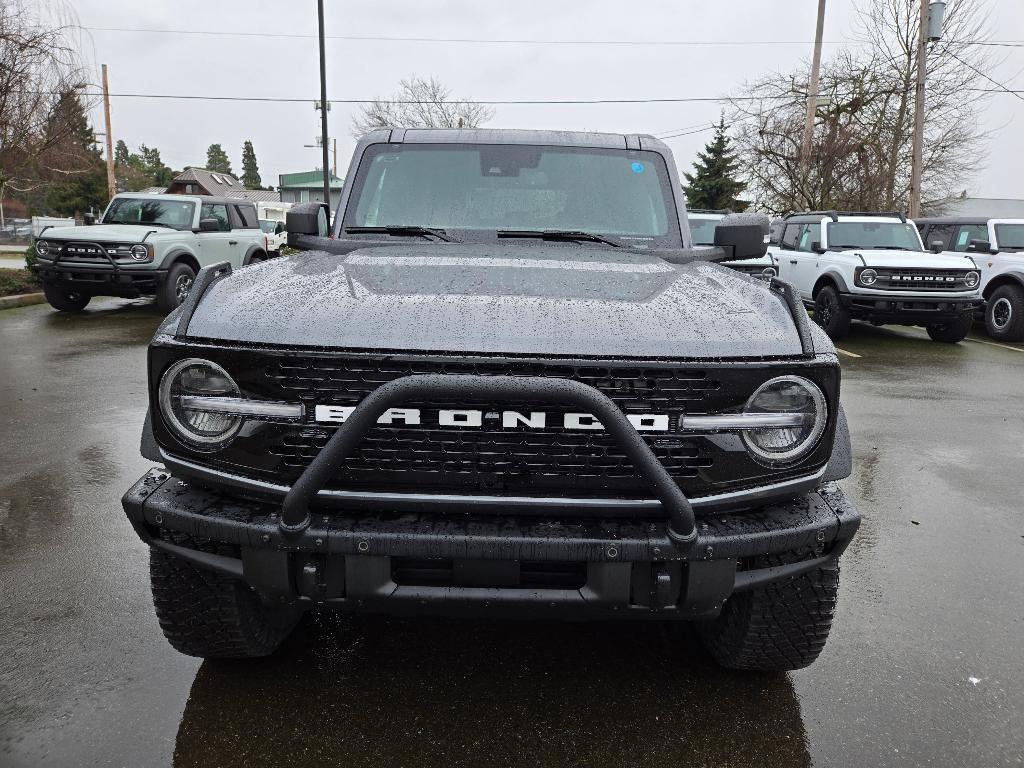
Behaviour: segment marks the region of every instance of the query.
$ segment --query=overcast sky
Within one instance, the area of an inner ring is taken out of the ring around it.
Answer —
[[[327,40],[328,98],[362,99],[391,95],[402,77],[434,75],[458,94],[483,100],[718,97],[735,93],[742,82],[770,71],[788,71],[811,54],[816,0],[664,0],[628,3],[608,0],[525,0],[483,3],[478,0],[326,0],[326,22],[328,35],[552,40],[793,41],[766,45],[553,45]],[[172,0],[74,0],[84,27],[303,34],[310,38],[246,37],[90,30],[96,62],[108,64],[111,92],[249,96],[308,99],[300,103],[215,102],[115,98],[112,102],[113,135],[134,150],[142,143],[157,147],[169,166],[203,165],[208,144],[222,143],[240,176],[242,141],[253,140],[264,184],[277,184],[277,174],[319,167],[319,150],[303,148],[320,133],[313,101],[319,96],[316,0]],[[721,107],[713,103],[686,104],[497,106],[491,127],[574,129],[663,134],[716,121]],[[1002,93],[977,118],[994,132],[986,164],[962,186],[975,196],[1024,198],[1024,100]],[[994,40],[1024,39],[1024,1],[990,0]],[[850,35],[853,0],[827,0],[825,56]],[[338,169],[344,176],[354,143],[349,132],[354,105],[333,105],[330,133],[338,138]],[[992,75],[1011,88],[1024,89],[1024,48],[1002,48],[1003,61]],[[686,171],[711,132],[668,138],[681,169]],[[102,113],[94,111],[97,130],[102,130]]]

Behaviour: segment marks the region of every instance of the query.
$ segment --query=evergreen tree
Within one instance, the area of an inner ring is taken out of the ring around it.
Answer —
[[[128,165],[129,159],[129,150],[126,144],[123,140],[117,140],[114,151],[114,158],[115,166],[124,167]]]
[[[748,206],[748,202],[736,198],[748,185],[735,177],[739,164],[731,147],[723,115],[715,129],[714,137],[705,147],[704,151],[698,152],[693,174],[684,173],[686,182],[684,186],[688,207],[696,209],[729,209],[736,212],[745,210]]]
[[[220,144],[211,144],[208,148],[206,170],[218,173],[222,173],[233,174],[230,162],[226,153],[223,149]]]
[[[140,148],[140,153],[142,161],[142,168],[152,181],[152,186],[169,186],[175,175],[173,171],[167,166],[163,164],[160,155],[159,150],[155,148],[151,148],[141,145]]]
[[[45,207],[60,214],[69,215],[87,210],[91,207],[102,209],[108,200],[105,165],[100,152],[96,146],[94,132],[88,121],[87,115],[76,92],[70,91],[61,96],[48,128],[48,134],[56,133],[58,121],[65,129],[64,138],[56,142],[47,158],[48,162],[64,171],[48,187],[45,197]]]
[[[258,165],[253,146],[251,140],[246,140],[243,145],[242,156],[242,175],[241,180],[245,188],[250,189],[261,189],[262,180],[259,172]]]

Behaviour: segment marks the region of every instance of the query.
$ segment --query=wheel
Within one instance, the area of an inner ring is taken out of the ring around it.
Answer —
[[[187,298],[195,279],[195,271],[188,265],[180,262],[173,265],[169,270],[164,280],[157,289],[156,296],[157,305],[161,312],[168,313],[175,309]]]
[[[270,655],[287,637],[302,613],[293,610],[267,607],[251,588],[243,583],[213,571],[198,568],[178,558],[151,547],[150,556],[151,585],[155,609],[161,629],[171,646],[183,654],[205,658],[252,658]]]
[[[824,647],[831,627],[839,583],[839,570],[837,565],[817,569],[787,581],[771,584],[763,588],[737,594],[727,600],[718,618],[697,624],[697,633],[703,645],[721,666],[732,669],[764,671],[782,671],[803,668],[814,662]],[[778,565],[777,558],[758,558],[764,561],[760,566]]]
[[[263,256],[255,255],[249,260],[248,265],[256,264],[264,261],[265,259]]]
[[[71,291],[51,284],[44,283],[43,289],[46,300],[53,308],[63,312],[81,312],[91,300],[90,295],[75,291]]]
[[[992,338],[1003,341],[1017,341],[1024,340],[1024,288],[1016,285],[1005,285],[996,289],[989,298],[986,308],[985,317],[986,330]]]
[[[934,323],[926,326],[926,331],[933,341],[946,343],[956,343],[962,341],[972,328],[973,320],[971,313],[961,315],[956,319],[943,323]]]
[[[838,292],[832,285],[825,285],[815,294],[814,319],[824,330],[831,339],[838,340],[846,336],[850,330],[851,317],[849,311],[841,304]]]

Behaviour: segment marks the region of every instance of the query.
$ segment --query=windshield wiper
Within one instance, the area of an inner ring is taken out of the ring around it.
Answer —
[[[535,238],[549,240],[578,241],[589,241],[603,243],[615,247],[622,247],[621,243],[601,235],[584,231],[572,230],[498,230],[496,234],[500,238]]]
[[[113,220],[105,220],[100,222],[100,224],[114,224],[123,225],[146,226],[150,227],[154,226],[174,229],[178,229],[171,225],[159,222],[133,222]]]
[[[431,236],[446,242],[458,242],[442,229],[430,228],[417,225],[388,225],[386,226],[351,226],[345,227],[344,232],[352,234],[386,234],[396,236]]]

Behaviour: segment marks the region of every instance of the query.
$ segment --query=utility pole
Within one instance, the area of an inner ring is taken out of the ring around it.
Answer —
[[[808,91],[806,116],[801,149],[801,167],[806,176],[809,172],[813,131],[818,99],[821,53],[825,7],[826,0],[818,0],[816,31]]]
[[[321,91],[320,106],[321,118],[322,156],[324,199],[330,212],[331,203],[330,188],[330,168],[328,160],[328,104],[326,96],[325,36],[324,11],[323,0],[318,0],[319,48],[320,77]]]
[[[117,193],[116,180],[114,166],[113,143],[111,128],[110,106],[107,65],[102,64],[102,86],[105,124],[106,158],[108,193],[111,198]]]
[[[915,95],[915,105],[912,138],[912,162],[908,213],[911,218],[917,218],[920,214],[923,149],[924,109],[926,74],[926,54],[928,19],[928,0],[922,0],[919,15],[919,30],[917,44],[917,65]]]
[[[336,138],[332,138],[332,173],[336,179],[337,177],[337,142]]]

